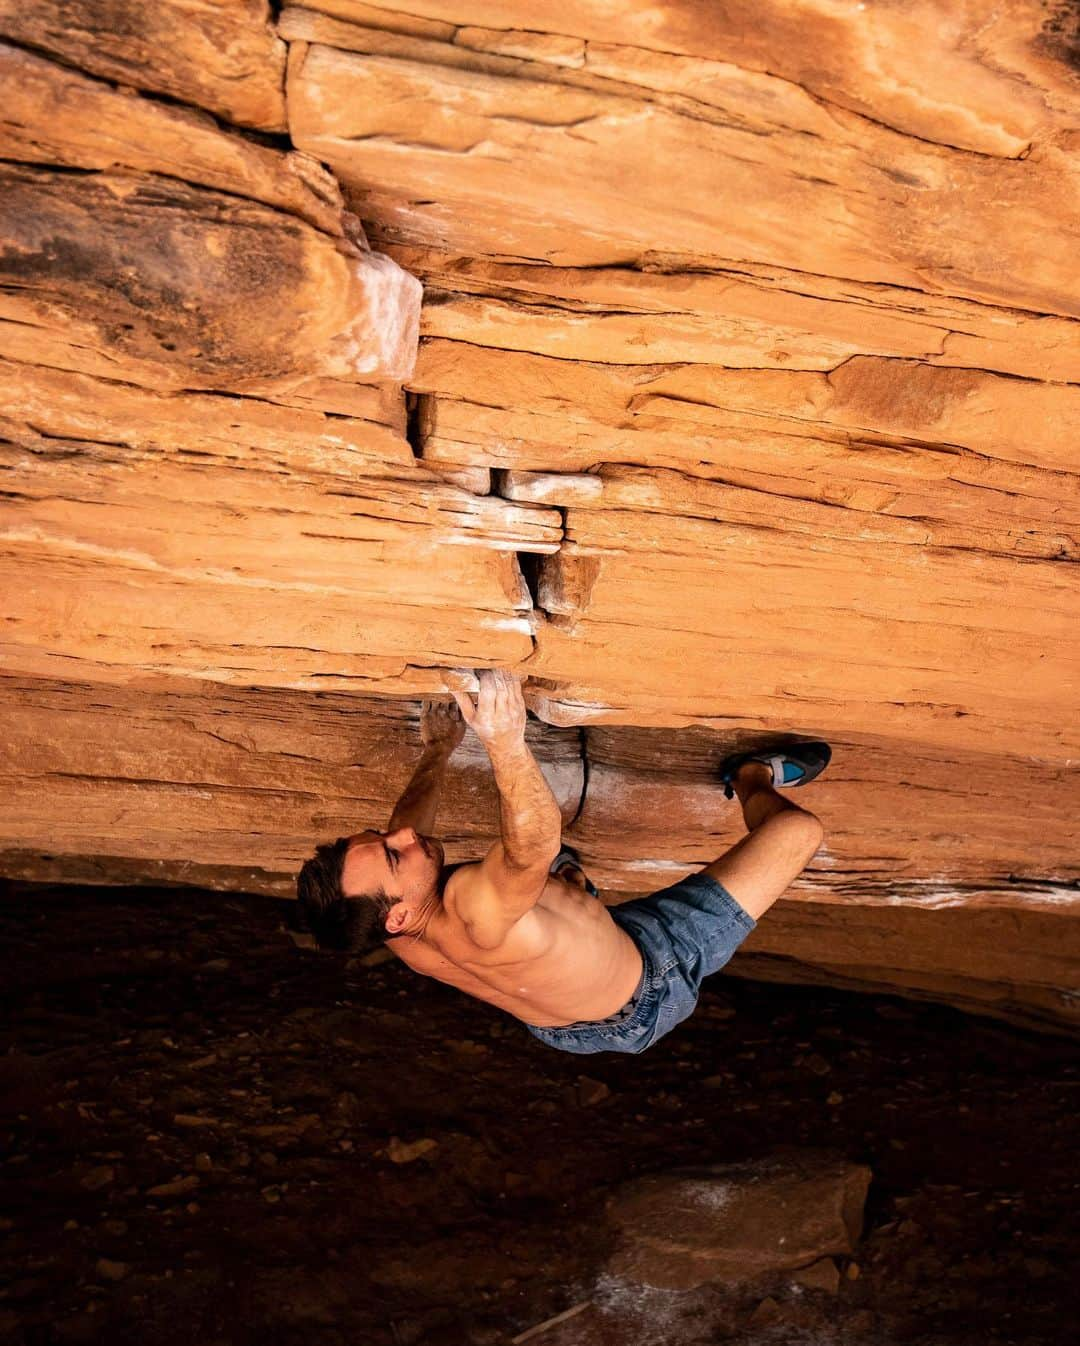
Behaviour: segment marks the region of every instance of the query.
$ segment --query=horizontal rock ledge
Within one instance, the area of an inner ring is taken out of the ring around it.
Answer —
[[[331,239],[299,219],[257,203],[157,175],[72,174],[9,164],[0,166],[1,281],[9,291],[1,316],[12,322],[71,330],[80,342],[110,359],[109,376],[172,391],[186,388],[256,392],[295,385],[312,375],[403,381],[414,369],[421,284],[388,257]]]
[[[420,754],[416,702],[266,689],[156,691],[41,678],[0,678],[7,734],[0,762],[0,780],[8,800],[0,843],[0,874],[45,882],[176,883],[291,898],[297,869],[318,842],[384,823]],[[876,744],[837,744],[829,772],[793,798],[820,814],[826,839],[807,871],[760,925],[729,968],[730,973],[879,990],[933,999],[1031,1026],[1075,1027],[1077,969],[1080,964],[1080,877],[1065,838],[1076,807],[1073,776],[1030,764],[1020,775],[1008,760],[927,754],[917,764]],[[745,834],[737,805],[724,799],[714,771],[724,753],[748,746],[749,736],[605,728],[557,730],[532,721],[528,737],[562,809],[564,830],[609,903],[662,887],[713,859]],[[439,829],[451,860],[479,859],[498,834],[498,807],[489,765],[471,737],[453,762]],[[982,801],[964,787],[976,777],[984,784]],[[1039,874],[1047,881],[1010,883],[1007,877]]]

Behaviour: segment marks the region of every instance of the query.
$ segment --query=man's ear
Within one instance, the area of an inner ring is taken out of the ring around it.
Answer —
[[[410,913],[405,902],[398,899],[394,904],[387,915],[385,922],[385,927],[388,933],[393,934],[399,933],[408,921]]]

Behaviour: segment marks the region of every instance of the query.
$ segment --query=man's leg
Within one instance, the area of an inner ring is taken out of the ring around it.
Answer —
[[[749,915],[757,919],[781,896],[818,850],[825,830],[816,815],[794,804],[772,787],[770,769],[763,763],[750,761],[740,766],[733,783],[750,834],[702,871],[721,883]]]

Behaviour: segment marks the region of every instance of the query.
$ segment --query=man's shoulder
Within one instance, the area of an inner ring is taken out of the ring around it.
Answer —
[[[462,898],[466,899],[471,887],[480,880],[481,861],[464,861],[444,866],[439,879],[441,906],[440,934],[443,939],[468,940],[467,930],[461,914],[459,903]]]
[[[480,860],[467,860],[444,864],[441,868],[439,876],[439,881],[440,887],[444,887],[449,880],[451,878],[462,870],[479,865]]]
[[[467,896],[471,880],[480,882],[480,862],[465,862],[446,868],[454,871],[446,875],[442,887],[441,919],[437,929],[437,940],[449,957],[465,957],[472,961],[514,961],[542,956],[551,944],[549,913],[538,907],[526,912],[509,927],[502,942],[493,948],[480,945],[470,936],[469,927],[459,909],[459,899]]]
[[[441,869],[438,881],[438,889],[445,905],[448,895],[452,895],[461,885],[464,872],[470,870],[479,870],[480,862],[471,860],[457,862],[445,865]],[[464,881],[468,882],[467,874]]]

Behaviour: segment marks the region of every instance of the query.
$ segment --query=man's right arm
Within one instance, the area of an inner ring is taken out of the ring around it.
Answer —
[[[484,948],[498,947],[514,924],[535,905],[543,891],[561,843],[561,812],[524,738],[526,715],[520,684],[513,675],[501,670],[480,672],[480,690],[476,707],[465,693],[454,693],[465,719],[481,739],[491,762],[500,798],[501,837],[480,865],[462,872],[455,894],[456,908],[471,938]]]

